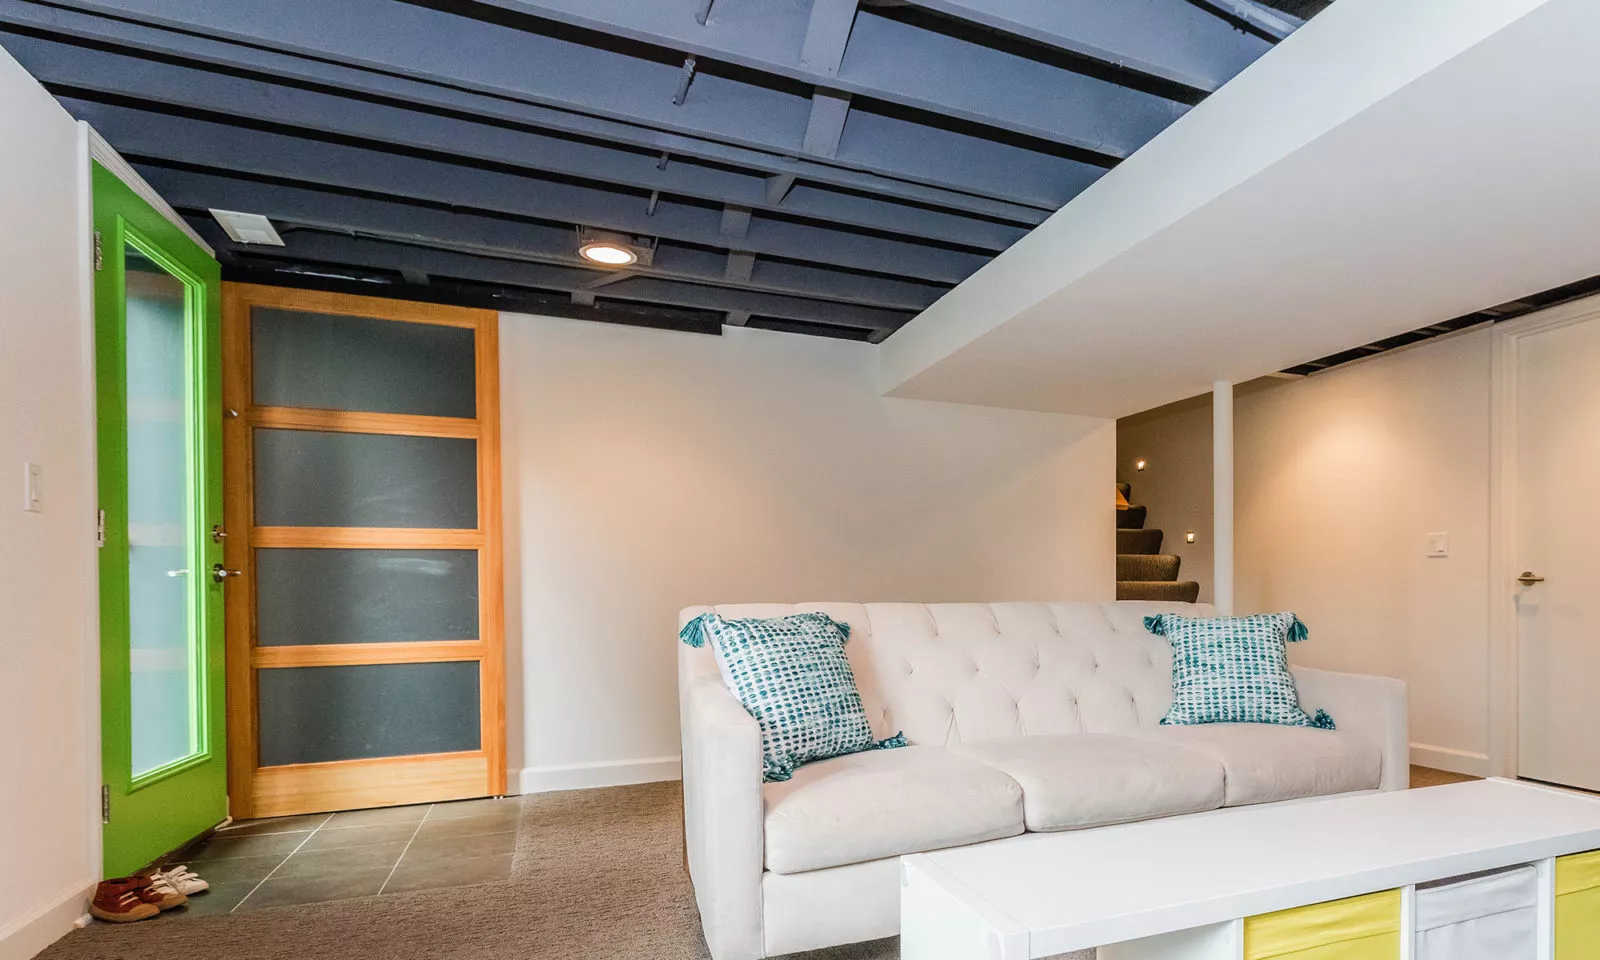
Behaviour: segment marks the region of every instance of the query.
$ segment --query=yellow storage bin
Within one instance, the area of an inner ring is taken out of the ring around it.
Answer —
[[[1556,859],[1555,960],[1593,960],[1600,957],[1600,851]]]
[[[1245,922],[1245,960],[1398,960],[1401,948],[1401,891],[1389,891],[1350,899],[1325,903],[1249,918]]]

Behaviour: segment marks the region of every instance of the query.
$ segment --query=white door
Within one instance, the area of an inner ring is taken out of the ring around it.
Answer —
[[[1600,644],[1600,457],[1600,318],[1518,336],[1515,356],[1516,536],[1514,552],[1518,571],[1527,571],[1527,585],[1517,585],[1517,613],[1520,666],[1519,775],[1543,781],[1600,791]]]

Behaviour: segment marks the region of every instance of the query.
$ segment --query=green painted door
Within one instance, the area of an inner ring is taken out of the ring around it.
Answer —
[[[122,876],[193,839],[227,817],[222,590],[220,399],[220,269],[208,254],[109,171],[93,165],[98,455],[98,482],[104,534],[100,553],[102,758],[105,788],[104,867],[107,876]]]

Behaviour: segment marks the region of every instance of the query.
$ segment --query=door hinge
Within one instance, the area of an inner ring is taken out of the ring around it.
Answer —
[[[106,512],[102,509],[97,512],[97,523],[96,527],[97,543],[97,548],[103,548],[106,543]]]
[[[94,269],[97,273],[102,270],[104,261],[102,236],[100,231],[94,231],[93,236],[93,263]]]
[[[111,819],[111,792],[108,784],[103,784],[101,790],[101,808],[102,824],[109,824]]]

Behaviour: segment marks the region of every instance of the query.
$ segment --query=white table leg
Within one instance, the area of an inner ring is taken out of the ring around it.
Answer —
[[[1537,960],[1554,960],[1555,954],[1556,862],[1553,858],[1537,862],[1539,891],[1537,905],[1536,955]]]
[[[1030,960],[1029,939],[1026,930],[982,900],[931,862],[924,854],[902,857],[900,960]]]

